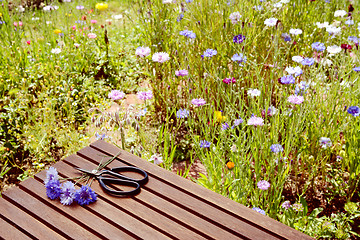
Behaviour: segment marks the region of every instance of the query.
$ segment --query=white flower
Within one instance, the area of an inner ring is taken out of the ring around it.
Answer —
[[[319,142],[322,148],[324,148],[331,147],[332,145],[331,139],[329,138],[324,137],[320,137],[320,138]]]
[[[163,0],[163,4],[173,3],[172,2],[174,1],[172,0]]]
[[[337,10],[336,12],[335,10],[334,16],[337,17],[343,17],[348,14],[347,13],[345,10]]]
[[[74,46],[77,48],[81,45],[77,43],[74,43]]]
[[[47,25],[52,24],[52,21],[46,21],[46,23]]]
[[[332,54],[340,53],[341,51],[341,47],[334,45],[333,46],[329,46],[327,47],[327,51]]]
[[[153,161],[154,163],[154,164],[158,165],[164,162],[163,161],[163,160],[161,156],[156,154],[152,155],[150,159],[149,160],[149,161]]]
[[[341,32],[341,28],[339,26],[338,28],[334,26],[330,25],[326,27],[326,31],[330,34],[335,34],[333,35],[338,34]]]
[[[63,2],[71,2],[71,0],[63,0]]]
[[[262,118],[254,116],[252,116],[249,120],[248,118],[247,125],[259,126],[263,126],[264,124],[264,120]]]
[[[303,73],[302,69],[298,66],[296,67],[286,67],[285,70],[288,74],[298,76],[302,74]]]
[[[33,21],[37,21],[41,18],[37,17],[33,17],[32,19]]]
[[[51,53],[55,54],[59,54],[61,51],[61,49],[59,48],[55,48],[51,50]]]
[[[121,14],[117,14],[119,15],[112,15],[112,18],[116,20],[122,19],[123,17],[123,15]]]
[[[275,26],[278,20],[277,18],[269,18],[268,20],[267,18],[264,22],[264,24],[270,27]]]
[[[229,19],[231,20],[232,24],[238,24],[236,23],[240,22],[240,20],[241,16],[239,12],[234,12],[230,14]]]
[[[282,7],[282,3],[280,2],[276,3],[273,5],[275,8],[281,8]]]
[[[302,33],[303,31],[300,29],[291,29],[290,28],[289,33],[293,35],[298,35]]]
[[[247,92],[250,97],[256,97],[261,95],[261,91],[257,89],[249,89]]]
[[[290,2],[290,0],[281,0],[280,2],[284,4],[286,4]]]
[[[146,56],[150,55],[150,53],[151,51],[149,47],[138,47],[136,50],[135,54],[141,57],[146,57]]]
[[[154,53],[152,57],[152,59],[155,63],[156,62],[162,63],[169,60],[170,58],[168,53],[162,52],[156,52],[158,53]]]
[[[345,24],[349,25],[353,25],[354,23],[354,21],[350,19],[346,21],[345,20]]]
[[[300,63],[305,59],[301,56],[294,56],[293,55],[292,60],[298,63]]]
[[[321,29],[321,28],[325,28],[329,26],[329,22],[319,23],[321,22],[316,22],[317,27]]]
[[[43,10],[46,11],[56,10],[60,7],[56,6],[53,6],[50,5],[43,7]]]
[[[17,9],[18,12],[24,12],[25,10],[25,8],[23,6],[19,5],[19,7]]]

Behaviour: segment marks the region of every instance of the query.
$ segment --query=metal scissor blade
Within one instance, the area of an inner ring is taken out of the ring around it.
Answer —
[[[74,167],[75,169],[84,173],[91,175],[96,175],[91,171],[87,170],[76,167]]]

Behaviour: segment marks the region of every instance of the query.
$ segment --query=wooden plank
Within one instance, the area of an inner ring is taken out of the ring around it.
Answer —
[[[177,237],[181,235],[181,239],[209,239],[209,238],[202,236],[197,233],[190,230],[183,226],[183,223],[172,221],[175,219],[170,219],[162,214],[162,212],[143,202],[139,202],[133,198],[125,197],[115,197],[110,195],[103,191],[99,184],[96,182],[90,187],[95,191],[105,199],[106,199],[117,208],[119,208],[141,221],[141,223],[134,225],[136,231],[140,231],[147,225],[151,227],[152,232],[158,231],[172,239],[180,239]],[[75,166],[87,169],[93,169],[94,165],[93,163],[84,160],[73,155],[67,158],[64,162],[71,162],[72,157],[76,158],[72,161],[76,164],[72,166],[60,162],[55,165],[58,171],[68,177],[74,177],[79,175],[79,172],[72,167]],[[117,215],[113,211],[108,213],[114,220],[118,219]],[[101,209],[101,211],[105,211],[105,209]],[[140,236],[145,238],[144,236]]]
[[[137,201],[150,207],[156,211],[161,213],[171,218],[171,220],[181,224],[188,228],[192,229],[197,232],[204,234],[204,237],[211,239],[219,239],[223,238],[228,239],[242,239],[209,222],[199,217],[194,214],[189,212],[170,202],[169,202],[150,192],[145,189],[142,189],[140,194],[134,197],[133,196],[133,201]],[[79,157],[74,155],[64,160],[73,166],[76,166],[85,169],[95,169],[98,165],[88,162],[85,165],[83,159]],[[177,227],[168,223],[167,228]],[[155,180],[150,178],[149,181]],[[140,176],[135,176],[138,178]]]
[[[5,218],[14,223],[20,228],[24,231],[28,233],[38,239],[66,239],[60,235],[56,232],[47,226],[20,209],[4,199],[0,199],[0,206],[2,218]],[[7,229],[0,228],[0,236],[6,236]],[[17,187],[12,187],[18,191],[20,191]],[[11,190],[9,189],[3,193],[5,193]]]
[[[200,198],[195,198],[183,192],[178,190],[176,186],[171,186],[161,179],[157,178],[152,173],[150,168],[148,171],[150,181],[143,188],[143,190],[147,190],[160,197],[201,218],[217,226],[239,238],[249,239],[253,238],[260,239],[264,238],[269,239],[278,239],[280,238],[253,226],[230,215],[225,212],[213,207],[214,206],[209,205]],[[97,164],[103,159],[102,153],[93,148],[88,147],[77,151],[79,155],[93,161]],[[109,167],[125,166],[125,164],[119,161],[114,161]],[[188,181],[180,177],[180,181],[176,184],[181,185],[183,181],[187,182]],[[160,168],[152,164],[151,168]],[[142,160],[140,161],[147,163],[146,161]],[[196,187],[201,188],[200,186],[195,185]],[[248,211],[252,211],[249,208]],[[261,214],[254,212],[259,215]],[[167,173],[169,172],[163,170]]]
[[[281,239],[312,239],[312,238],[275,220],[251,210],[241,204],[237,204],[233,201],[221,195],[220,195],[189,181],[185,180],[179,176],[156,166],[138,157],[120,149],[102,140],[99,140],[90,145],[93,148],[99,150],[103,153],[113,156],[121,152],[118,159],[131,165],[139,167],[152,174],[152,177],[156,178],[170,186],[192,197],[205,203],[234,218],[238,219],[237,223],[240,221],[248,224],[251,226]],[[241,233],[243,232],[232,220],[227,222],[226,227]],[[188,206],[192,208],[197,206]],[[166,194],[166,192],[162,192],[162,194]],[[203,213],[207,215],[209,213]]]
[[[40,201],[29,194],[17,188],[10,188],[3,194],[3,198],[20,208],[52,229],[61,235],[68,239],[107,239],[102,237],[97,236],[77,224],[70,219],[69,220],[69,216],[65,216],[60,213],[49,206],[45,203]]]
[[[96,191],[98,195],[98,199],[95,203],[91,205],[92,210],[102,215],[102,218],[105,218],[109,223],[116,227],[124,229],[126,232],[130,232],[134,233],[138,236],[146,237],[144,238],[149,239],[169,239],[164,235],[156,231],[142,222],[130,216],[125,212],[115,207],[111,200],[109,200],[101,196],[102,192],[96,190],[93,183],[92,189]],[[59,175],[66,177],[74,177],[78,172],[64,162],[61,161],[54,165],[53,166],[59,171]],[[46,172],[42,171],[34,177],[41,182],[46,178]],[[89,222],[86,219],[84,223]],[[97,230],[98,226],[93,229]],[[72,172],[72,174],[68,174],[68,172]],[[85,217],[88,215],[84,213]],[[128,239],[127,237],[123,239]],[[141,226],[141,228],[138,227]]]
[[[4,217],[0,215],[0,238],[7,239],[36,239],[36,238],[28,233],[27,234],[29,235],[25,235],[25,233],[21,232],[23,231],[25,231],[17,226],[13,223],[11,223],[11,224],[3,219]],[[21,231],[20,232],[20,229],[23,230]]]
[[[33,179],[29,179],[21,184],[20,188],[26,191],[32,195],[36,195],[44,201],[48,201],[52,208],[56,209],[63,214],[67,214],[73,218],[73,221],[80,222],[89,232],[93,231],[97,234],[101,234],[99,237],[103,238],[114,239],[118,238],[125,239],[134,239],[131,233],[128,234],[123,231],[121,225],[114,226],[110,224],[111,220],[107,218],[100,213],[96,215],[90,210],[93,206],[89,206],[81,207],[80,205],[74,204],[70,206],[65,206],[61,204],[59,200],[51,200],[46,196],[45,189],[42,179],[41,178],[40,182]],[[100,199],[98,202],[101,205],[105,203]],[[136,238],[139,239],[139,237]]]

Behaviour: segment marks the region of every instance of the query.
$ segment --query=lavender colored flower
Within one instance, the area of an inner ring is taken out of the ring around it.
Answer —
[[[119,100],[124,98],[125,97],[125,93],[121,91],[117,90],[112,90],[108,95],[108,97],[112,99],[113,100]]]
[[[247,125],[259,126],[263,126],[264,124],[264,120],[262,118],[254,116],[252,116],[249,120],[248,118]]]
[[[236,23],[240,22],[241,16],[239,12],[234,12],[230,14],[229,19],[230,19],[232,24],[238,24]]]
[[[284,76],[279,79],[279,83],[284,84],[294,84],[295,82],[295,78],[291,75],[287,75],[285,76]]]
[[[266,215],[266,212],[260,208],[256,207],[253,207],[252,209],[261,214]]]
[[[184,15],[183,13],[180,13],[178,17],[177,18],[177,22],[179,22],[183,19]]]
[[[304,81],[301,81],[297,86],[296,84],[295,91],[295,95],[301,95],[306,94],[306,90],[309,88],[309,84]]]
[[[191,103],[199,107],[200,106],[207,104],[206,103],[206,101],[204,99],[200,98],[196,99],[192,99],[191,102]]]
[[[104,132],[104,134],[100,134],[97,132],[96,131],[95,136],[98,141],[99,139],[104,140],[105,138],[109,138],[108,137]]]
[[[270,183],[269,182],[265,180],[262,180],[257,183],[257,187],[262,190],[266,190],[270,187]]]
[[[201,140],[200,143],[200,147],[203,148],[209,148],[211,144],[211,143],[205,140]]]
[[[360,72],[360,66],[358,67],[354,67],[353,70],[357,72]]]
[[[189,111],[185,109],[179,109],[176,114],[177,118],[187,118],[189,115]]]
[[[244,122],[245,121],[241,118],[237,119],[235,119],[234,122],[234,126],[237,126]]]
[[[143,91],[145,92],[138,92],[138,93],[137,95],[140,100],[148,100],[153,98],[153,94],[152,91],[146,91],[148,92]]]
[[[347,112],[355,117],[359,116],[360,114],[360,108],[357,106],[350,106],[347,110]]]
[[[236,62],[239,63],[240,66],[243,66],[242,63],[245,63],[247,59],[246,55],[245,57],[242,53],[238,54],[234,54],[231,59],[231,60]]]
[[[230,127],[228,123],[226,121],[223,125],[222,123],[222,130],[226,130]]]
[[[293,104],[300,104],[304,101],[304,97],[302,96],[294,95],[290,95],[287,100],[289,102]]]
[[[178,76],[187,76],[188,74],[188,70],[182,69],[184,70],[179,70],[175,71],[175,75]]]
[[[322,137],[321,137],[319,141],[321,147],[325,149],[328,147],[331,147],[332,145],[331,139],[330,138]]]
[[[281,144],[272,144],[270,147],[270,148],[273,153],[278,153],[283,151],[284,150]]]
[[[301,56],[294,56],[293,55],[292,60],[298,63],[300,63],[305,59]]]
[[[77,8],[75,9],[82,10],[84,9],[84,6],[80,5],[75,7]]]
[[[235,36],[234,35],[233,41],[234,43],[238,43],[238,44],[242,43],[245,39],[245,36],[240,34]]]
[[[311,45],[313,49],[315,49],[317,51],[324,51],[326,48],[324,44],[320,42],[313,42],[315,43],[311,43],[313,44]]]
[[[350,26],[350,25],[354,25],[354,21],[351,19],[349,19],[345,21],[345,25],[346,24]]]
[[[312,58],[306,58],[300,63],[303,65],[305,65],[310,66],[314,64],[314,59]]]
[[[170,60],[169,54],[164,52],[157,52],[153,54],[152,59],[155,63],[156,62],[162,63],[167,61]]]
[[[206,57],[212,57],[216,55],[217,54],[217,50],[211,49],[207,49],[204,53],[205,54],[202,56]]]
[[[283,207],[281,208],[284,208],[286,210],[290,208],[291,206],[291,205],[290,201],[286,200],[288,201],[283,202],[281,206]]]
[[[46,175],[46,179],[44,181],[45,186],[49,181],[57,181],[58,179],[58,174],[57,170],[53,167],[50,167],[47,171]]]
[[[295,211],[300,212],[298,211],[303,211],[304,209],[302,204],[298,203],[294,203],[292,206],[292,209]]]
[[[358,38],[355,36],[349,36],[348,39],[348,41],[350,41],[356,44],[359,44],[359,38]]]
[[[189,30],[182,30],[184,31],[180,31],[179,34],[186,37],[193,39],[197,38],[196,37],[196,34],[193,32]]]
[[[83,186],[82,185],[81,189],[80,189],[75,192],[75,195],[74,200],[80,205],[87,205],[91,203],[96,201],[97,199],[97,194],[87,185]]]
[[[68,181],[62,184],[62,192],[60,196],[60,202],[64,205],[68,205],[72,204],[72,203],[74,199],[76,190],[75,189],[74,183]]]
[[[150,55],[151,51],[149,47],[138,47],[135,52],[136,55],[141,57],[145,57]]]
[[[292,40],[289,34],[285,33],[282,33],[281,36],[284,40],[284,41],[288,42]]]
[[[47,182],[45,186],[46,188],[46,193],[49,198],[53,200],[59,198],[62,192],[60,187],[60,183],[59,180],[51,180]]]
[[[302,69],[298,66],[294,67],[287,67],[286,66],[285,71],[292,75],[296,75],[294,76],[296,77],[302,74],[303,73]]]

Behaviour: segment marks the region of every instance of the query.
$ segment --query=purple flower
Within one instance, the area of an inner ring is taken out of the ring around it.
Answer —
[[[294,84],[295,82],[295,78],[291,75],[287,75],[285,76],[284,76],[279,79],[279,83],[284,84]]]
[[[246,37],[243,35],[240,34],[235,36],[234,35],[233,42],[238,44],[242,43],[245,39]]]
[[[246,55],[245,57],[242,53],[238,54],[234,54],[231,59],[231,60],[236,62],[239,63],[240,66],[243,66],[242,63],[245,63],[247,59]]]
[[[46,188],[46,193],[49,198],[53,200],[59,198],[62,192],[60,187],[60,183],[59,180],[51,180],[47,182],[45,186]]]
[[[177,18],[177,22],[179,22],[183,19],[184,15],[185,14],[181,13],[180,14]]]
[[[146,91],[148,92],[143,91],[145,92],[138,92],[138,93],[137,95],[140,100],[148,100],[153,98],[153,94],[152,91]]]
[[[49,181],[57,181],[58,179],[58,174],[57,170],[53,167],[50,167],[47,171],[46,175],[46,179],[44,181],[45,186]]]
[[[308,85],[305,81],[301,81],[297,86],[296,84],[295,91],[295,95],[302,95],[306,93],[306,89],[309,88],[309,83]]]
[[[322,137],[321,137],[319,141],[321,147],[325,149],[328,147],[331,147],[332,145],[331,139],[330,138]]]
[[[360,72],[360,67],[354,67],[353,70],[357,72]]]
[[[286,210],[290,208],[291,206],[291,205],[290,201],[287,201],[283,202],[281,206]]]
[[[189,111],[185,109],[179,109],[176,114],[177,118],[187,118],[189,115]]]
[[[188,70],[182,69],[184,70],[179,70],[175,71],[175,75],[178,76],[187,76],[188,74]]]
[[[191,102],[191,103],[199,107],[200,106],[207,104],[206,103],[206,101],[204,99],[200,98],[196,99],[192,99]]]
[[[262,180],[257,183],[257,187],[262,190],[266,190],[270,187],[270,183],[269,182],[265,180]]]
[[[87,185],[83,186],[82,185],[81,189],[77,190],[75,193],[75,201],[80,205],[87,205],[91,203],[96,201],[97,199],[97,194]]]
[[[287,100],[289,102],[293,104],[300,104],[304,101],[304,97],[303,96],[295,95],[290,95]]]
[[[100,135],[97,131],[95,134],[97,140],[102,139],[100,140],[104,140],[105,138],[109,138],[108,137],[105,133]]]
[[[350,106],[347,110],[347,112],[355,117],[359,116],[360,114],[360,108],[357,106]]]
[[[184,31],[180,31],[179,34],[186,37],[193,39],[197,38],[196,37],[196,34],[194,32],[187,30],[182,30]]]
[[[77,8],[75,9],[82,10],[84,9],[84,6],[80,5],[75,7]]]
[[[281,36],[284,40],[284,41],[288,42],[292,40],[289,34],[285,33],[282,33]]]
[[[275,153],[278,153],[283,151],[284,150],[281,144],[274,144],[270,146],[271,151]]]
[[[68,181],[62,184],[62,192],[60,196],[60,202],[64,205],[68,205],[72,204],[73,201],[75,196],[75,188],[74,183]]]
[[[200,143],[200,147],[203,148],[209,148],[211,144],[211,143],[205,140],[201,140]]]
[[[112,90],[108,95],[108,97],[112,99],[113,100],[119,100],[124,98],[125,97],[125,93],[121,92],[123,91],[116,90]]]
[[[212,49],[208,49],[204,52],[203,56],[206,57],[212,57],[216,55],[217,54],[217,50]]]
[[[233,124],[232,129],[244,122],[245,121],[241,118],[237,119],[234,120],[234,126]]]
[[[226,121],[223,125],[222,123],[222,130],[225,130],[229,128],[229,126],[227,122]]]
[[[234,83],[236,83],[236,79],[234,78],[224,78],[222,81],[227,84]]]
[[[317,51],[324,51],[326,48],[324,44],[320,42],[313,42],[315,43],[311,43],[313,44],[311,45],[313,49],[315,49]]]
[[[257,207],[253,207],[252,209],[259,213],[262,213],[260,214],[266,215],[266,212],[260,208]]]
[[[300,63],[303,65],[305,65],[310,66],[314,64],[314,59],[312,58],[306,58]]]
[[[356,44],[359,44],[359,39],[355,36],[349,36],[348,39],[348,41],[351,41]]]
[[[264,120],[262,118],[254,116],[253,116],[249,119],[248,120],[247,125],[259,126],[263,126],[264,124]]]

